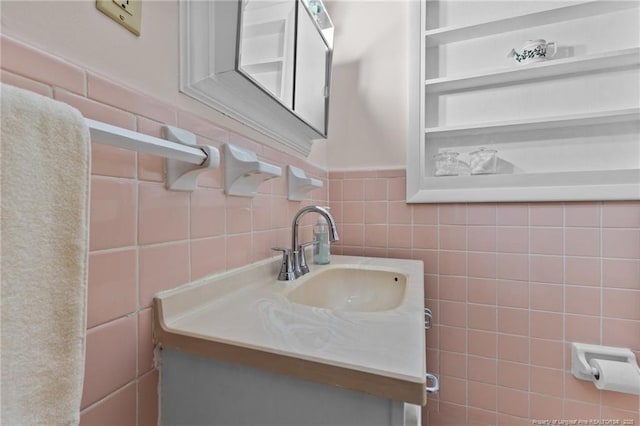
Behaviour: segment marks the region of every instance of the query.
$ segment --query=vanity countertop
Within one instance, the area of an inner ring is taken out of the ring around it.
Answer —
[[[159,293],[154,299],[154,342],[160,346],[308,380],[337,386],[386,398],[422,405],[426,404],[423,266],[421,261],[332,255],[332,264],[323,266],[311,265],[311,273],[291,282],[276,281],[281,258],[272,258],[237,269],[210,276],[174,289]],[[344,265],[354,268],[389,268],[407,276],[406,296],[400,306],[392,310],[376,312],[350,312],[313,307],[290,302],[285,295],[298,287],[316,270],[339,267]]]

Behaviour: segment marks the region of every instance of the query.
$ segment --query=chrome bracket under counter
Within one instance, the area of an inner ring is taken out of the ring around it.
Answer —
[[[430,330],[432,327],[433,315],[431,309],[427,308],[424,309],[425,319],[425,330]]]
[[[427,373],[426,378],[427,383],[432,382],[433,386],[426,386],[426,392],[431,394],[438,393],[440,388],[439,381],[438,377],[433,374]],[[433,316],[431,309],[425,307],[424,311],[425,321],[425,330],[429,330],[432,328]]]
[[[426,392],[429,393],[438,393],[439,391],[439,381],[438,377],[432,374],[428,373],[427,372],[426,377],[427,382],[431,381],[434,384],[431,386],[426,386]]]

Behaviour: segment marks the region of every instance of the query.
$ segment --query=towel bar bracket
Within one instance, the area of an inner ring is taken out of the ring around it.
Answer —
[[[163,126],[163,137],[169,141],[202,150],[206,156],[205,160],[201,164],[196,165],[186,162],[169,158],[165,158],[165,167],[166,185],[167,189],[178,191],[192,191],[196,189],[197,185],[197,178],[202,172],[219,167],[220,161],[220,155],[218,149],[209,145],[196,145],[196,134],[171,126]]]

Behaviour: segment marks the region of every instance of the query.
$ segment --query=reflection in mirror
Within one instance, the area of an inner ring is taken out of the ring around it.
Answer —
[[[242,0],[241,27],[239,53],[239,70],[290,109],[293,109],[293,89],[295,30],[295,10],[296,0]]]
[[[303,7],[299,7],[298,13],[295,84],[294,109],[295,113],[322,134],[326,134],[329,83],[330,79],[330,51],[325,40],[316,25],[320,25],[319,18],[324,15],[318,15],[315,8],[313,12]]]

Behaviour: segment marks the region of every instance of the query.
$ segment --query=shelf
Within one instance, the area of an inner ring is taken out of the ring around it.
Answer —
[[[243,33],[243,37],[248,38],[253,38],[276,35],[284,32],[285,27],[287,22],[286,19],[280,18],[281,19],[268,20],[260,22],[246,23],[242,28]]]
[[[264,181],[281,176],[282,172],[280,167],[258,160],[257,155],[254,151],[249,150],[227,143],[223,145],[224,153],[224,190],[227,195],[250,197],[255,197],[258,188]]]
[[[285,61],[285,58],[282,56],[276,56],[272,57],[269,57],[254,61],[254,62],[245,63],[241,63],[242,68],[243,67],[248,67],[259,66],[267,64],[279,64]]]
[[[580,114],[512,121],[486,123],[481,125],[469,125],[436,127],[426,128],[425,131],[426,136],[435,137],[439,136],[444,137],[453,137],[488,134],[503,132],[515,132],[535,130],[568,127],[586,125],[597,125],[640,120],[640,108],[631,108],[629,109],[617,110],[604,112]]]
[[[246,72],[253,74],[256,73],[273,72],[277,72],[281,71],[284,63],[284,57],[276,57],[245,64],[241,64],[241,69]]]
[[[525,28],[556,23],[609,13],[627,9],[640,7],[640,2],[624,1],[613,1],[600,0],[592,1],[521,15],[464,26],[452,26],[424,31],[427,46],[432,46],[440,44],[455,42],[507,32],[519,30]]]
[[[423,189],[414,194],[409,202],[489,202],[544,201],[628,200],[640,198],[640,169],[623,169],[619,170],[591,171],[495,175],[463,176],[455,177],[425,177]]]
[[[601,70],[611,69],[640,64],[640,47],[580,57],[575,57],[528,64],[516,64],[511,68],[498,70],[490,73],[432,79],[425,81],[427,93],[440,93],[466,89],[472,89],[495,85],[504,85],[529,80],[573,74],[593,72]]]

